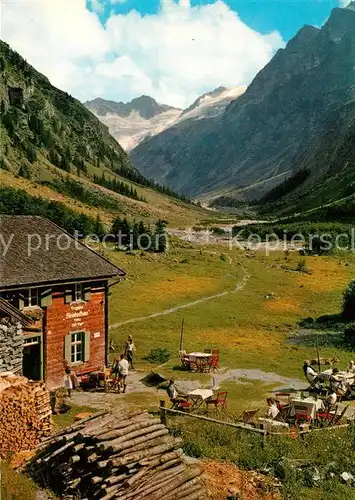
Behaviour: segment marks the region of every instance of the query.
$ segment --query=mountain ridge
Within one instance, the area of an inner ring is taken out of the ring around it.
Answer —
[[[127,117],[134,111],[138,112],[142,118],[149,119],[170,110],[178,110],[180,109],[164,104],[160,104],[154,99],[146,95],[142,95],[139,97],[135,98],[128,102],[118,102],[101,98],[96,98],[90,101],[87,101],[83,103],[89,110],[100,116],[105,116],[110,113],[118,115],[122,117]]]
[[[168,128],[185,120],[207,118],[223,113],[227,105],[234,99],[238,98],[244,91],[245,87],[241,86],[233,88],[219,87],[198,97],[187,109],[183,110],[165,105],[158,105],[155,100],[146,96],[148,100],[155,103],[159,107],[159,112],[149,114],[150,118],[146,118],[139,105],[141,101],[142,97],[130,101],[122,112],[121,103],[99,99],[83,104],[89,109],[108,127],[110,132],[128,152],[142,142],[162,132]]]
[[[355,96],[355,10],[336,8],[321,29],[306,26],[300,30],[284,49],[280,49],[266,66],[256,76],[244,94],[230,103],[222,116],[196,123],[186,123],[179,129],[174,126],[139,145],[132,152],[132,158],[139,169],[150,176],[158,179],[191,196],[208,198],[216,195],[230,193],[238,197],[251,200],[260,197],[301,168],[310,168],[311,174],[303,186],[297,188],[298,195],[308,202],[312,195],[312,187],[327,179],[337,163],[336,152],[346,140],[355,119],[353,107]],[[348,153],[349,159],[337,167],[344,172],[344,179],[351,184],[354,180],[354,166],[352,156]],[[331,174],[339,192],[346,188],[345,184]]]

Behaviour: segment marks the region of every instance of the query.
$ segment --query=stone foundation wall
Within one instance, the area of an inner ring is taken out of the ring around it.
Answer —
[[[24,340],[22,334],[22,327],[20,323],[13,322],[7,318],[0,318],[0,372],[11,372],[15,374],[22,375],[23,344]]]

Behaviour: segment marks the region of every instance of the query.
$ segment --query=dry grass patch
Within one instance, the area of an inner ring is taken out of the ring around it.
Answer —
[[[252,326],[248,328],[237,327],[232,329],[225,329],[207,330],[199,332],[196,332],[194,337],[200,345],[205,344],[206,346],[220,346],[225,350],[249,351],[252,349],[261,349],[275,353],[280,347],[284,338],[283,334],[276,332],[272,332]]]
[[[292,313],[293,313],[297,314],[301,312],[301,308],[299,303],[295,300],[291,298],[282,298],[284,299],[279,299],[269,300],[265,303],[264,307],[266,310],[273,311]]]
[[[297,277],[297,283],[300,285],[305,287],[313,292],[324,292],[343,291],[347,284],[349,279],[349,270],[339,262],[325,258],[316,257],[307,259],[307,263],[312,274],[303,274]]]
[[[139,301],[143,301],[146,303],[153,303],[171,301],[171,299],[178,300],[194,293],[199,294],[202,292],[205,294],[211,293],[220,287],[220,281],[216,278],[186,276],[178,276],[168,279],[163,279],[152,284],[150,284],[148,288],[143,286],[139,287]]]

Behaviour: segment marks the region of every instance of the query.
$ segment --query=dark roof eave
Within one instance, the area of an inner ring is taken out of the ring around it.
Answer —
[[[24,314],[18,309],[10,303],[5,300],[6,299],[0,298],[0,311],[1,311],[6,314],[12,318],[17,320],[18,321],[25,327],[29,327],[33,324],[33,320],[31,318]]]
[[[72,284],[78,282],[98,281],[102,280],[106,280],[116,278],[123,278],[127,275],[123,270],[119,269],[120,272],[114,274],[97,276],[81,277],[73,278],[69,279],[57,280],[44,281],[34,282],[33,281],[24,283],[16,284],[0,284],[0,291],[5,290],[11,290],[22,289],[29,286],[41,287],[48,286],[54,286],[68,284]]]

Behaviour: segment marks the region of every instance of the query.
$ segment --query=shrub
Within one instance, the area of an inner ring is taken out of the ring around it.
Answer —
[[[31,175],[29,166],[26,164],[22,164],[19,169],[18,174],[21,177],[29,179],[31,178]]]
[[[353,347],[355,347],[355,322],[353,323],[352,323],[345,329],[344,334],[344,338],[347,344],[348,344]]]
[[[350,321],[355,320],[355,279],[353,279],[349,284],[347,288],[344,293],[343,300],[343,309],[342,313],[345,320]]]
[[[159,348],[155,349],[152,349],[150,353],[146,358],[146,359],[149,363],[156,364],[161,364],[165,363],[169,360],[170,356],[170,354],[168,350],[164,348]]]

